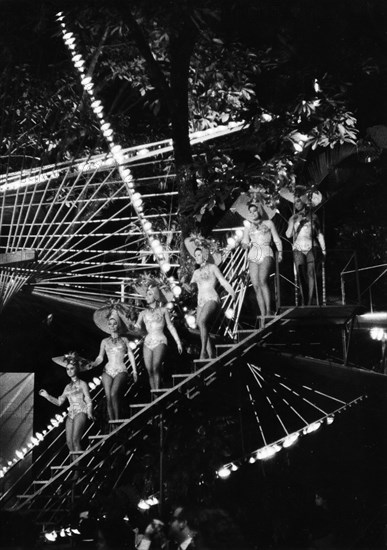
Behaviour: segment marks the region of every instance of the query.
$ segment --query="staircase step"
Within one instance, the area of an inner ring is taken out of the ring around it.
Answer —
[[[100,434],[96,435],[91,435],[87,437],[91,440],[100,440],[105,438],[110,434]],[[83,454],[83,451],[82,453],[79,454]]]
[[[156,390],[152,389],[151,392],[151,400],[153,401],[157,399],[161,396],[170,391],[170,388],[166,388],[168,389],[158,389]]]
[[[248,329],[242,329],[244,330],[240,330],[236,331],[237,341],[236,343],[240,343],[243,339],[247,338],[248,336],[258,332],[258,329],[252,329],[246,330]]]
[[[230,348],[234,347],[235,344],[233,343],[229,343],[231,344],[217,344],[216,343],[215,348]]]
[[[114,420],[109,420],[108,423],[111,424],[122,424],[128,421],[128,419],[116,419]]]
[[[172,377],[173,381],[173,385],[175,385],[181,382],[185,379],[186,379],[191,375],[189,374],[173,374]]]
[[[216,351],[217,357],[219,357],[234,347],[234,344],[223,344],[221,345],[216,345]]]
[[[34,479],[33,484],[40,485],[44,485],[48,483],[48,482],[52,480],[49,479],[47,480],[35,480]]]
[[[70,453],[68,454],[72,455],[76,456],[76,455],[78,456],[83,455],[85,451],[70,451]],[[89,438],[93,437],[94,436],[89,436]]]

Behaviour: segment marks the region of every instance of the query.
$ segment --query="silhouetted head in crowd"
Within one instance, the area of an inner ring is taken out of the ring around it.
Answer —
[[[170,523],[170,537],[179,545],[188,539],[192,537],[195,550],[241,550],[246,548],[241,534],[239,530],[228,514],[223,509],[195,509],[184,507],[177,507],[174,511]]]
[[[193,522],[193,515],[192,510],[187,507],[178,506],[173,510],[171,518],[169,524],[169,537],[179,545],[180,545],[189,539],[193,538],[194,534],[192,531],[191,526]]]

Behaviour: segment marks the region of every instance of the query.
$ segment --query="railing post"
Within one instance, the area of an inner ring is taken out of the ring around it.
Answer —
[[[163,513],[164,501],[164,422],[162,412],[159,417],[159,504],[158,509],[161,517]]]
[[[325,306],[327,305],[326,296],[326,277],[325,264],[325,260],[323,260],[322,265],[322,305]]]
[[[355,267],[356,279],[357,297],[358,303],[359,305],[361,301],[360,282],[358,268],[358,264],[356,250],[354,253],[354,261]]]
[[[280,277],[279,268],[278,253],[276,254],[275,267],[275,293],[276,311],[278,312],[281,306],[280,285]]]
[[[341,273],[340,277],[341,281],[341,289],[342,305],[344,305],[346,304],[345,287],[345,283],[343,274]]]
[[[297,270],[294,264],[293,263],[294,271],[294,275],[295,287],[294,285],[295,291],[295,306],[297,307],[299,304],[299,286],[298,288],[299,283]]]
[[[123,280],[121,281],[120,290],[120,301],[123,303],[125,300],[125,281]]]

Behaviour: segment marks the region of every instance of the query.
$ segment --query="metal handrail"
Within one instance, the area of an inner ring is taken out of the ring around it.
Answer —
[[[345,268],[349,265],[349,261],[341,273],[342,295],[343,304],[345,304],[345,284],[344,277],[345,275],[356,274],[357,281],[359,281],[359,274],[364,272],[368,272],[373,270],[378,269],[384,268],[383,272],[378,275],[363,291],[360,291],[360,282],[358,282],[358,291],[359,301],[360,303],[360,298],[369,292],[370,307],[372,311],[373,305],[372,294],[371,290],[376,283],[383,277],[387,274],[387,263],[380,264],[372,266],[368,266],[360,268],[359,269],[356,265],[355,269],[347,270]]]

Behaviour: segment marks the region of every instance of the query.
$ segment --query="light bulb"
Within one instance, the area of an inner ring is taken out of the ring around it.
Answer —
[[[165,262],[161,264],[161,270],[165,273],[167,273],[171,268],[171,266],[169,262]]]
[[[225,317],[230,320],[233,319],[235,312],[233,308],[228,308],[225,313]]]
[[[230,248],[234,248],[236,246],[236,242],[234,238],[233,237],[229,237],[227,240],[228,245]]]
[[[226,479],[230,476],[231,472],[231,470],[225,467],[221,468],[220,468],[217,473],[220,478],[222,479]]]

